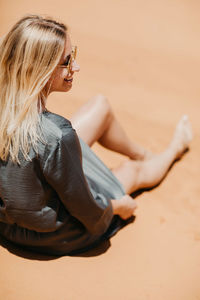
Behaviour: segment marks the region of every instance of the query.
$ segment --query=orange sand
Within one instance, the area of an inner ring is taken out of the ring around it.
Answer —
[[[125,300],[200,300],[200,183],[200,120],[199,81],[200,59],[200,26],[199,19],[200,3],[196,1],[167,0],[163,1],[153,0],[148,1],[122,0],[43,1],[6,0],[0,2],[0,36],[4,34],[16,20],[26,13],[40,13],[56,17],[69,25],[73,43],[78,45],[78,61],[81,67],[81,72],[76,74],[72,90],[69,94],[53,93],[48,102],[48,109],[69,118],[73,112],[90,97],[100,92],[108,97],[117,116],[132,139],[153,151],[161,151],[168,143],[171,137],[176,123],[183,113],[188,113],[192,123],[194,134],[194,139],[191,145],[191,149],[180,162],[175,165],[160,186],[137,197],[138,207],[135,221],[119,232],[107,243],[83,256],[52,259],[44,256],[32,255],[14,248],[0,247],[0,299],[13,300],[94,300],[106,299]],[[115,166],[125,158],[95,145],[93,148],[109,167]]]

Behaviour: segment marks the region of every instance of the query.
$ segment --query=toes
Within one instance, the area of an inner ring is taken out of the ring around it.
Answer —
[[[188,115],[183,115],[177,126],[178,128],[183,130],[184,129],[186,135],[188,140],[191,141],[192,139],[192,129],[191,125],[189,121]]]
[[[188,142],[189,142],[191,141],[193,137],[191,123],[190,125],[189,119],[187,115],[184,115],[183,118],[185,130],[187,137]]]
[[[188,126],[186,130],[187,138],[189,143],[192,139],[193,137],[191,126],[189,123]]]
[[[191,125],[189,121],[189,119],[187,115],[183,115],[178,123],[175,131],[174,140],[179,143],[180,147],[182,147],[182,150],[186,149],[191,141],[193,137]]]
[[[184,126],[184,127],[188,125],[189,124],[189,120],[188,115],[183,115],[178,123],[178,127],[180,127]]]
[[[186,123],[188,121],[189,121],[188,115],[183,115],[182,120]]]

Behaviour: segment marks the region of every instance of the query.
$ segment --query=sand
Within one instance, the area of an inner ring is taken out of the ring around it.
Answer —
[[[156,152],[162,151],[168,144],[176,124],[182,114],[187,113],[191,119],[194,135],[190,150],[179,162],[175,164],[164,181],[156,188],[137,197],[138,207],[135,220],[106,243],[82,256],[54,258],[30,254],[13,247],[0,246],[0,299],[13,300],[55,300],[93,300],[107,299],[124,300],[200,300],[200,201],[199,197],[200,191],[200,121],[199,117],[200,107],[199,95],[200,43],[199,2],[194,0],[186,1],[175,0],[155,1],[117,0],[41,1],[8,0],[0,3],[0,36],[7,32],[14,22],[27,13],[38,13],[53,16],[69,25],[73,43],[78,45],[78,62],[82,69],[75,77],[72,90],[67,94],[58,93],[52,94],[48,101],[48,109],[68,118],[85,102],[97,93],[101,93],[107,96],[116,115],[130,138],[147,148]],[[95,145],[93,149],[109,167],[116,166],[126,158]]]

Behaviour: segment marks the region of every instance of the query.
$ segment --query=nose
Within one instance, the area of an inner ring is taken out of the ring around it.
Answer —
[[[72,68],[71,68],[73,72],[79,72],[80,71],[80,67],[76,61],[75,59],[72,63]]]

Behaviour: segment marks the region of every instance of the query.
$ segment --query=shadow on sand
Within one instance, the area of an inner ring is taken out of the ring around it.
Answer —
[[[120,230],[127,225],[134,222],[135,218],[135,216],[133,216],[127,220],[123,220],[117,216],[114,216],[113,221],[106,233],[103,235],[101,240],[92,245],[86,249],[85,248],[78,251],[74,251],[69,254],[65,255],[67,256],[84,257],[91,257],[100,255],[104,253],[108,250],[111,245],[110,238],[113,236]],[[21,246],[20,246],[9,241],[0,235],[0,246],[7,249],[9,252],[13,254],[26,259],[43,261],[54,260],[59,258],[64,255],[55,256],[57,255],[51,255],[38,253],[26,248],[27,247]]]

